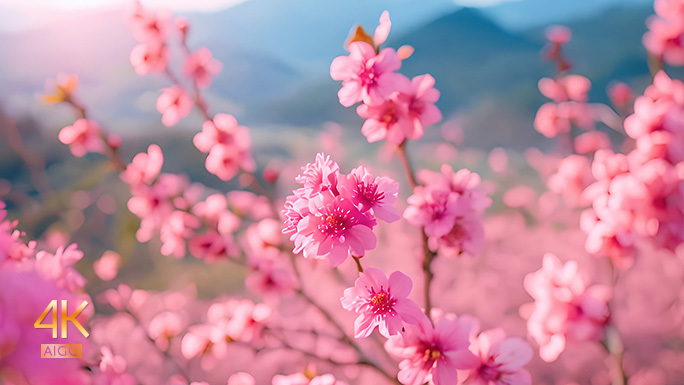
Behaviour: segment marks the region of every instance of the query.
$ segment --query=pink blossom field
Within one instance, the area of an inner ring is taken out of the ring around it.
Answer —
[[[423,45],[398,40],[393,12],[372,13],[373,24],[349,24],[350,34],[337,36],[338,53],[318,68],[326,76],[314,97],[293,92],[268,108],[296,109],[298,104],[326,114],[325,122],[298,129],[257,123],[264,112],[223,97],[223,72],[235,70],[203,42],[202,25],[181,13],[133,0],[117,17],[128,35],[123,69],[112,69],[112,80],[51,65],[53,73],[42,88],[29,88],[33,100],[19,113],[20,80],[8,85],[0,118],[0,319],[0,384],[23,385],[424,385],[684,385],[684,5],[684,0],[655,0],[641,24],[638,62],[621,61],[612,71],[597,69],[598,82],[583,73],[587,57],[569,25],[540,25],[540,45],[521,43],[543,69],[529,85],[535,96],[500,83],[499,97],[534,103],[526,117],[496,107],[497,97],[455,111],[447,83],[428,68],[413,73]],[[121,70],[141,79],[128,99],[147,106],[154,119],[143,133],[118,103],[103,107],[109,85],[113,94]],[[57,359],[43,357],[46,344],[80,344],[81,357]],[[497,125],[526,126],[507,137],[479,121]],[[597,54],[604,64],[621,43],[617,40]],[[440,46],[444,63],[432,63],[449,68],[450,46]],[[312,31],[301,39],[307,44],[326,40]],[[497,71],[515,71],[516,62],[498,63]],[[268,99],[273,87],[249,91]],[[466,96],[479,95],[476,83]],[[118,130],[127,120],[134,129]],[[475,66],[488,66],[484,56]],[[491,146],[474,145],[486,139]]]

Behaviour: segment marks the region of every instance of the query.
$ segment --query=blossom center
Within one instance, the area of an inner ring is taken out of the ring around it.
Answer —
[[[396,302],[397,301],[381,288],[381,291],[378,293],[375,292],[375,288],[370,290],[371,298],[370,296],[369,306],[370,310],[375,314],[381,314],[383,315],[390,314],[394,311],[393,307]]]
[[[350,223],[351,215],[351,210],[346,210],[340,207],[337,207],[327,213],[324,217],[322,223],[318,227],[319,230],[330,236],[339,236],[350,227],[351,227],[352,223]]]
[[[355,192],[357,197],[361,198],[367,202],[367,203],[372,204],[384,198],[384,192],[378,192],[378,187],[376,183],[367,184],[362,181],[358,181]]]
[[[440,358],[442,354],[438,347],[427,347],[424,353],[423,361],[427,362],[434,361],[435,361]]]

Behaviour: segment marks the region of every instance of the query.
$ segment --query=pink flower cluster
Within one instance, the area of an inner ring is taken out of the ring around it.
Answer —
[[[206,370],[212,369],[223,359],[227,356],[230,342],[238,341],[257,346],[263,345],[263,333],[265,325],[273,311],[267,304],[256,304],[249,300],[237,300],[231,299],[224,302],[217,302],[211,305],[207,312],[207,322],[189,327],[187,333],[182,337],[181,348],[182,354],[187,360],[200,355],[202,368]]]
[[[169,26],[171,19],[171,14],[164,11],[154,11],[145,9],[136,1],[136,8],[128,21],[134,37],[139,43],[132,50],[130,56],[130,60],[138,75],[145,75],[149,73],[160,73],[165,71],[167,67],[168,57],[168,48],[165,41],[169,38]]]
[[[241,225],[241,219],[228,207],[231,206],[245,215],[254,213],[257,219],[261,219],[271,214],[267,203],[248,192],[237,191],[227,194],[210,194],[203,200],[204,187],[196,184],[190,184],[186,177],[167,173],[160,173],[163,163],[163,155],[158,145],[151,145],[146,153],[138,154],[120,177],[130,185],[132,196],[128,202],[128,209],[142,219],[136,236],[140,242],[148,242],[158,230],[162,242],[161,253],[179,258],[185,257],[187,249],[194,256],[208,262],[237,255],[239,248],[234,238],[234,234]]]
[[[191,81],[196,93],[194,100],[171,72],[169,60],[169,41],[172,16],[170,12],[162,11],[154,11],[143,8],[137,1],[135,10],[128,20],[129,27],[139,44],[132,49],[130,56],[130,61],[138,75],[145,75],[149,73],[164,73],[174,82],[173,86],[163,89],[156,103],[157,110],[162,114],[162,123],[167,126],[172,126],[191,112],[195,103],[206,112],[206,107],[199,94],[199,89],[209,88],[213,79],[221,70],[222,64],[213,58],[211,53],[205,46],[191,53],[186,44],[189,27],[187,20],[183,18],[177,18],[173,23],[180,40],[185,57],[182,70],[184,76]]]
[[[240,170],[248,172],[254,172],[256,165],[251,155],[251,151],[249,130],[243,126],[239,126],[237,120],[230,114],[217,114],[212,121],[208,120],[203,124],[202,131],[194,136],[193,142],[200,151],[208,154],[205,164],[207,170],[226,182],[236,176]]]
[[[684,65],[684,1],[680,0],[656,0],[654,4],[656,15],[651,16],[647,21],[647,25],[649,29],[643,36],[643,44],[649,52],[667,63],[671,65]]]
[[[541,269],[526,276],[524,280],[524,288],[536,301],[532,304],[523,305],[520,310],[522,316],[528,319],[527,325],[529,334],[540,346],[540,357],[547,362],[555,361],[565,349],[568,342],[575,341],[599,341],[604,337],[603,329],[607,325],[610,315],[608,304],[611,294],[610,288],[599,285],[588,286],[586,279],[579,273],[577,261],[570,261],[564,264],[554,255],[549,253],[544,256]]]
[[[670,78],[662,71],[655,76],[652,85],[647,88],[644,94],[636,99],[634,113],[625,120],[625,132],[636,141],[636,148],[627,155],[615,154],[608,150],[597,151],[592,166],[592,172],[596,182],[585,190],[584,195],[592,204],[592,208],[582,214],[581,227],[588,235],[586,247],[588,251],[594,254],[610,256],[618,266],[630,266],[635,242],[639,237],[647,237],[660,247],[675,250],[684,240],[684,193],[684,145],[684,87],[684,82]]]
[[[413,225],[423,227],[431,250],[445,256],[455,257],[463,253],[475,256],[480,251],[484,238],[484,230],[481,220],[482,213],[493,203],[480,184],[481,180],[479,175],[464,168],[455,172],[451,166],[443,163],[440,173],[422,169],[418,174],[418,179],[422,185],[415,188],[414,193],[407,200],[408,205],[402,216]]]
[[[410,80],[405,76],[396,72],[401,66],[401,58],[393,48],[378,49],[380,45],[386,40],[390,27],[389,15],[386,11],[380,18],[380,24],[376,30],[372,44],[367,41],[353,41],[348,45],[349,55],[337,57],[331,64],[330,73],[333,80],[342,81],[342,87],[338,93],[340,103],[346,107],[362,102],[357,108],[358,115],[366,119],[361,131],[370,143],[386,139],[389,143],[400,145],[407,139],[418,139],[423,136],[424,127],[437,123],[442,119],[441,111],[433,104],[439,99],[440,93],[434,87],[435,79],[428,74],[417,76]]]
[[[353,170],[347,175],[340,173],[338,164],[320,152],[313,163],[307,164],[296,180],[302,187],[293,191],[294,195],[287,196],[284,213],[286,227],[282,233],[291,234],[290,238],[294,243],[294,253],[303,252],[304,258],[319,259],[328,259],[332,268],[340,265],[350,254],[355,257],[362,257],[367,250],[372,250],[376,245],[376,237],[372,230],[377,223],[376,219],[391,222],[399,219],[398,212],[393,206],[398,194],[398,183],[387,177],[374,177],[366,167],[360,166]]]
[[[100,128],[98,123],[92,120],[78,119],[70,126],[66,126],[60,130],[58,138],[63,144],[68,145],[71,152],[74,156],[81,157],[91,152],[98,153],[104,153],[104,142],[101,136]]]
[[[545,137],[552,138],[562,134],[569,134],[573,125],[589,131],[594,128],[595,115],[590,105],[586,103],[588,99],[587,94],[591,86],[590,81],[585,77],[578,75],[566,75],[557,79],[544,78],[539,81],[538,87],[542,94],[553,101],[542,105],[537,112],[534,123],[535,129]]]

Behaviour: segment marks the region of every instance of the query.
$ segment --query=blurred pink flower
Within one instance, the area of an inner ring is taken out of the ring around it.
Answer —
[[[393,272],[388,279],[384,272],[375,268],[368,268],[360,273],[353,287],[345,289],[344,295],[341,299],[342,306],[347,310],[360,313],[355,322],[355,338],[367,338],[377,326],[380,334],[387,338],[398,333],[402,328],[404,323],[417,324],[425,317],[420,308],[416,303],[408,298],[413,284],[411,278],[398,271]]]
[[[75,243],[66,247],[60,246],[56,251],[54,255],[44,251],[40,251],[36,253],[35,268],[42,276],[55,282],[58,287],[67,289],[71,292],[77,292],[85,286],[86,280],[74,267],[77,262],[83,258],[83,252],[77,249],[77,245]]]
[[[148,147],[147,153],[140,153],[136,155],[126,169],[121,175],[121,179],[127,183],[133,186],[143,183],[150,184],[156,179],[160,172],[164,161],[162,150],[158,145],[153,144]]]
[[[166,126],[173,126],[181,119],[186,116],[192,111],[193,105],[192,99],[182,86],[176,85],[171,87],[163,89],[163,93],[158,97],[156,105],[157,109],[162,115],[162,123]]]
[[[475,337],[476,330],[471,338],[469,348],[472,353],[481,360],[480,365],[474,369],[461,373],[459,384],[484,385],[532,385],[531,374],[522,367],[529,362],[533,355],[532,349],[527,342],[520,338],[514,337],[507,337],[504,329],[498,328],[484,331]]]
[[[238,247],[231,235],[220,234],[212,229],[210,229],[201,234],[196,234],[189,239],[188,244],[189,253],[194,257],[203,259],[206,263],[212,263],[220,259],[238,255]]]
[[[159,43],[163,43],[168,39],[169,33],[169,27],[172,17],[170,12],[163,10],[152,10],[143,8],[140,3],[136,1],[134,10],[129,16],[126,21],[135,39],[142,43],[152,42]]]
[[[240,169],[250,172],[254,171],[255,164],[251,154],[251,148],[249,130],[245,127],[239,126],[237,120],[230,114],[217,114],[212,121],[207,121],[203,124],[202,131],[194,136],[193,142],[200,151],[210,154],[206,160],[206,167],[208,171],[216,175],[223,180],[232,179]]]
[[[104,252],[100,259],[99,259],[93,263],[93,268],[97,276],[104,281],[109,281],[113,279],[117,276],[118,272],[118,268],[120,264],[120,255],[113,251],[109,250]]]
[[[418,325],[406,325],[405,330],[397,335],[390,336],[385,345],[385,349],[393,356],[400,360],[398,379],[403,385],[420,385],[430,381],[436,385],[444,385],[454,383],[458,377],[457,370],[475,369],[480,361],[468,350],[469,342],[470,322],[462,318],[443,317],[436,322],[434,327],[428,318],[424,317]]]
[[[413,130],[414,134],[409,138],[414,139],[422,137],[423,133],[423,128],[437,123],[442,120],[442,115],[439,109],[434,105],[440,97],[440,91],[434,88],[435,80],[431,75],[427,74],[414,77],[411,81],[410,87],[406,93],[399,93],[398,99],[403,101],[407,104],[409,116],[413,122],[414,128]]]
[[[67,126],[60,130],[59,135],[59,140],[64,144],[69,145],[70,150],[74,156],[81,157],[90,152],[104,152],[104,143],[100,133],[99,124],[95,121],[83,119],[79,119],[70,126]]]
[[[167,67],[168,57],[168,50],[165,45],[156,43],[142,43],[135,46],[130,53],[130,61],[137,74],[142,76],[151,73],[160,73],[165,71]]]
[[[656,15],[652,16],[647,19],[647,25],[649,29],[643,36],[643,44],[650,53],[660,58],[670,65],[684,65],[684,3],[680,0],[656,0],[654,4]]]
[[[571,125],[569,119],[561,115],[557,104],[553,103],[545,103],[537,111],[534,121],[534,128],[543,135],[548,138],[552,138],[557,136],[562,133],[569,133],[571,129]]]
[[[130,374],[126,372],[127,364],[125,358],[119,355],[114,355],[110,348],[106,346],[100,347],[101,359],[99,365],[100,372],[94,375],[94,385],[135,385],[137,382],[135,378]]]
[[[177,312],[169,311],[163,311],[152,318],[147,328],[150,337],[154,340],[156,345],[165,352],[169,347],[169,341],[184,331],[186,326],[184,320]]]
[[[528,331],[530,335],[540,346],[540,357],[547,362],[555,361],[565,348],[568,341],[600,341],[603,337],[603,329],[609,320],[610,312],[607,304],[610,297],[610,288],[598,285],[588,286],[584,278],[578,271],[578,262],[572,261],[562,264],[556,255],[548,253],[544,256],[541,269],[526,276],[524,280],[524,286],[526,290],[535,300],[534,307],[528,319]]]
[[[198,218],[188,213],[182,211],[176,210],[167,217],[165,221],[161,224],[160,233],[160,238],[162,242],[161,253],[168,256],[171,255],[176,258],[182,258],[186,253],[185,241],[194,235],[194,230],[200,227],[201,223]]]
[[[404,76],[393,72],[400,68],[401,62],[393,48],[386,48],[376,55],[374,48],[366,42],[358,41],[350,43],[348,48],[351,53],[347,56],[340,56],[334,59],[330,68],[330,74],[333,80],[342,81],[342,87],[338,93],[340,103],[345,107],[349,107],[358,102],[362,101],[366,104],[373,105],[380,104],[394,92],[396,83],[401,82]]]
[[[631,88],[626,84],[622,82],[617,82],[610,84],[607,90],[607,93],[612,104],[618,107],[626,105],[631,102],[634,96]]]
[[[542,78],[538,83],[538,87],[541,93],[548,98],[553,100],[558,103],[564,101],[572,100],[580,102],[586,102],[588,99],[588,92],[591,86],[591,83],[588,78],[578,75],[568,75],[555,79],[547,78]]]
[[[185,76],[194,80],[199,88],[208,88],[211,84],[213,77],[217,75],[222,69],[222,64],[213,58],[209,49],[202,47],[186,57],[183,69],[183,73]]]
[[[594,181],[591,170],[589,159],[584,156],[576,155],[570,155],[562,160],[558,168],[558,171],[549,178],[547,184],[550,191],[562,196],[566,204],[572,207],[580,207],[588,205],[591,202],[583,196],[584,189]]]

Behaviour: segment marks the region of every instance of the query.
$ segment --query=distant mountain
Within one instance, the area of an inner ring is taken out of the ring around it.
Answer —
[[[482,10],[463,8],[441,17],[402,35],[392,37],[387,45],[396,47],[403,44],[411,44],[415,49],[414,55],[404,62],[400,72],[410,76],[428,73],[433,75],[441,95],[438,105],[446,117],[458,114],[462,117],[467,145],[483,148],[499,146],[520,149],[533,145],[543,146],[549,142],[533,130],[532,125],[536,109],[547,100],[537,91],[537,82],[541,77],[554,75],[554,65],[542,61],[540,51],[545,41],[544,28],[535,28],[515,33],[504,29],[487,17]],[[566,24],[572,29],[573,37],[566,51],[574,65],[573,72],[589,77],[593,83],[590,95],[592,101],[605,102],[607,98],[605,92],[608,82],[615,80],[625,81],[642,91],[649,80],[645,51],[641,43],[641,37],[646,29],[644,21],[652,12],[651,7],[610,9],[591,18]],[[363,122],[352,109],[342,108],[337,101],[336,93],[340,85],[326,76],[313,85],[301,91],[293,98],[261,106],[249,115],[258,123],[263,122],[316,126],[328,119],[359,128]],[[672,69],[674,75],[682,73]]]

